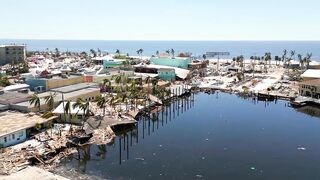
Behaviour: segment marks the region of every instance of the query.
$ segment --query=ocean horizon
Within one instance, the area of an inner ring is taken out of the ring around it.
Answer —
[[[285,48],[289,51],[295,50],[296,54],[295,59],[299,53],[304,56],[307,53],[312,53],[312,60],[320,60],[320,41],[194,41],[186,40],[188,41],[148,40],[50,40],[28,39],[0,39],[0,44],[26,44],[28,51],[44,51],[48,50],[53,52],[56,47],[61,51],[66,51],[79,52],[84,51],[89,52],[91,48],[97,50],[98,48],[104,52],[114,53],[118,49],[123,53],[129,53],[129,55],[136,55],[136,50],[141,48],[144,49],[143,55],[153,55],[158,51],[163,52],[169,49],[173,48],[176,53],[185,52],[190,52],[197,57],[207,52],[230,52],[230,56],[222,57],[220,58],[231,58],[240,55],[244,55],[247,59],[251,56],[263,56],[265,52],[271,52],[272,56],[281,56]]]

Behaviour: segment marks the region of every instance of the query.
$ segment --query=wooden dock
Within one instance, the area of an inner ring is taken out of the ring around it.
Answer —
[[[290,103],[293,106],[299,107],[307,105],[320,105],[320,99],[316,99],[311,97],[297,96],[299,97],[295,98],[295,100]]]
[[[270,101],[271,100],[278,99],[289,100],[295,97],[292,95],[287,95],[276,92],[271,92],[263,91],[262,92],[258,92],[258,94],[257,95],[259,99],[266,99]]]

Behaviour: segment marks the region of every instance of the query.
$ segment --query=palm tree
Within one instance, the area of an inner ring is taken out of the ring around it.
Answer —
[[[307,62],[306,68],[308,68],[311,61],[312,53],[307,53],[306,58],[306,64]]]
[[[141,58],[142,60],[142,55],[144,50],[141,48],[140,47],[140,52]]]
[[[251,63],[253,76],[254,78],[255,68],[256,64],[257,56],[251,56],[250,59],[251,59]]]
[[[266,52],[264,56],[264,62],[265,60],[264,67],[264,68],[267,73],[267,69],[266,65],[269,60],[270,63],[272,58],[271,57],[271,53],[270,52]]]
[[[206,54],[203,54],[202,56],[203,60],[206,60],[207,57]]]
[[[95,56],[96,58],[97,54],[96,51],[94,49],[90,49],[90,51],[94,58]]]
[[[39,108],[38,109],[40,113],[40,99],[38,95],[37,94],[33,94],[29,99],[29,101],[30,105],[34,105],[35,108]]]
[[[120,84],[122,80],[122,76],[120,75],[115,75],[111,78],[114,79],[118,86]]]
[[[66,122],[68,118],[70,122],[70,124],[72,124],[71,119],[70,115],[71,117],[71,102],[70,101],[66,101],[66,103],[64,105],[64,114],[65,120]]]
[[[300,65],[301,69],[303,69],[304,62],[301,54],[299,54],[297,55]]]
[[[144,50],[141,48],[136,51],[139,56],[140,54],[140,59],[142,59],[142,54]]]
[[[285,65],[287,59],[286,55],[287,57],[287,51],[286,48],[283,52],[282,59],[283,64]]]
[[[103,116],[105,116],[106,101],[105,97],[104,97],[101,95],[97,96],[96,95],[95,102],[97,102],[98,107],[101,109],[103,109]]]
[[[49,110],[53,110],[54,106],[54,98],[56,95],[56,93],[50,93],[48,96],[44,97],[46,105],[48,106]]]
[[[244,72],[244,57],[245,56],[241,55],[237,57],[236,56],[236,61],[239,65],[240,62],[240,65],[242,73]]]
[[[115,54],[117,54],[119,57],[120,53],[120,50],[118,49],[116,49]]]
[[[166,50],[166,52],[169,56],[170,54],[170,50]]]
[[[151,80],[150,76],[147,76],[145,79],[145,83],[147,83],[147,87],[148,89],[146,94],[147,96],[148,103],[150,104],[150,99],[149,95],[150,91],[150,85],[149,85]]]
[[[113,95],[112,95],[108,102],[110,105],[114,110],[115,111],[116,111],[115,107],[116,109],[116,103],[117,105],[118,99]]]
[[[295,52],[293,49],[291,52],[290,50],[290,56],[288,60],[288,66],[290,69],[291,63],[291,61],[294,60]]]
[[[151,77],[149,76],[148,75],[145,79],[145,83],[149,86],[150,80],[151,82]]]
[[[108,89],[109,91],[111,88],[111,81],[108,79],[104,79],[103,81],[103,85],[106,90]]]
[[[152,87],[152,93],[155,94],[155,91],[158,83],[158,79],[154,78],[151,79]]]
[[[123,103],[125,103],[125,111],[129,110],[128,109],[127,105],[128,106],[127,98],[127,94],[125,93],[120,93],[122,94],[118,94],[118,100]]]
[[[55,56],[58,57],[60,56],[60,52],[57,47],[56,49],[55,47]]]
[[[98,56],[102,56],[102,52],[99,48],[97,49],[98,55]]]
[[[129,88],[128,89],[127,97],[130,98],[132,103],[131,102],[131,106],[134,102],[135,106],[134,104],[135,110],[137,107],[137,102],[136,104],[138,93],[138,91],[136,85],[136,81],[134,80],[130,82],[132,83],[131,84]]]
[[[175,51],[172,47],[170,51],[172,55],[172,59],[173,57],[174,59]]]
[[[82,122],[82,126],[81,129],[83,129],[85,120],[85,117],[88,111],[89,106],[89,102],[85,101],[81,98],[78,98],[74,104],[71,106],[75,109],[76,108],[80,108],[78,109],[83,110]]]

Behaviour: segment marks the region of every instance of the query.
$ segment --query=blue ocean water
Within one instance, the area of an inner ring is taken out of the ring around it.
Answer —
[[[219,51],[230,52],[230,57],[238,56],[242,54],[246,57],[255,56],[253,55],[261,56],[266,52],[271,52],[273,56],[277,55],[281,55],[284,49],[291,50],[295,50],[297,54],[305,55],[307,53],[312,53],[313,55],[312,60],[320,60],[320,41],[118,41],[96,40],[27,40],[19,39],[21,40],[0,39],[0,44],[22,43],[27,45],[27,50],[46,50],[46,48],[52,51],[57,48],[61,51],[88,51],[91,49],[95,49],[100,48],[102,51],[114,53],[117,49],[124,53],[128,53],[131,55],[136,55],[136,50],[142,48],[144,49],[144,55],[150,55],[155,54],[156,51],[164,52],[165,50],[173,48],[177,52],[190,52],[196,56],[200,56],[206,52]]]

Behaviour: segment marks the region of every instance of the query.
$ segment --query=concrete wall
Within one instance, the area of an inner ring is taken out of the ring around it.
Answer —
[[[84,83],[84,77],[82,76],[78,76],[80,77],[72,77],[64,79],[48,79],[46,83],[46,90],[47,90],[60,87],[71,85],[75,84]]]
[[[35,90],[33,89],[38,86],[42,86],[46,89],[43,90],[49,90],[55,88],[71,85],[81,83],[85,83],[84,76],[79,76],[77,77],[71,77],[64,79],[50,79],[34,78],[30,78],[26,79],[26,84],[28,84],[29,85],[31,90]]]
[[[302,81],[306,81],[318,79],[320,78],[307,77],[304,77],[303,76]]]
[[[0,137],[0,147],[3,146],[1,147],[6,147],[20,143],[26,140],[26,130],[24,129],[25,130],[21,130],[4,136]]]

